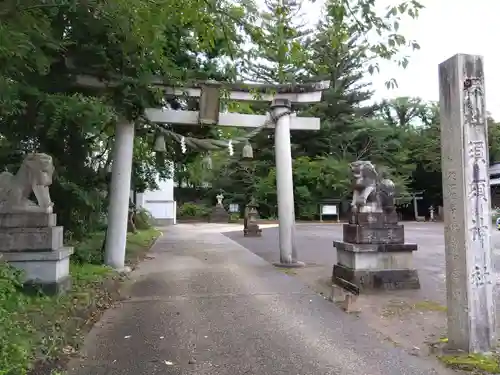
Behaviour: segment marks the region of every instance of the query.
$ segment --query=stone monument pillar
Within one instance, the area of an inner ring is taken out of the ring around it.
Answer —
[[[349,223],[343,225],[343,241],[333,241],[337,252],[337,263],[333,268],[332,282],[338,285],[354,284],[361,291],[373,289],[416,289],[420,288],[418,273],[412,266],[412,252],[417,250],[417,244],[405,244],[404,231],[404,226],[399,224],[394,205],[395,185],[390,179],[380,177],[372,163],[368,161],[360,161],[351,164],[353,174],[355,182],[353,198],[351,206],[352,211]]]
[[[216,196],[217,202],[216,206],[214,207],[210,216],[209,221],[212,223],[228,223],[230,218],[229,214],[224,207],[222,202],[225,196],[221,193]]]
[[[496,302],[496,293],[497,275],[495,267],[491,228],[492,224],[489,164],[488,128],[483,58],[477,55],[457,54],[439,65],[442,180],[443,182],[443,200],[447,298],[448,348],[473,353],[482,353],[495,351],[497,347]]]
[[[49,188],[52,182],[53,167],[52,158],[48,154],[34,153],[26,156],[18,172],[14,175],[8,172],[0,173],[0,259],[7,262],[11,265],[24,271],[25,286],[38,288],[48,294],[62,293],[70,287],[69,260],[74,248],[63,246],[63,227],[56,225],[56,216],[53,212],[53,204],[50,197]],[[37,202],[33,202],[28,199],[33,191]]]

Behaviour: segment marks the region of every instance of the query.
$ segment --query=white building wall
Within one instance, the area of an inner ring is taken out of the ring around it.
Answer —
[[[174,183],[172,178],[165,180],[157,180],[157,182],[159,189],[152,191],[147,191],[137,194],[137,201],[136,203],[137,207],[142,207],[150,212],[158,225],[167,225],[176,224],[176,202],[174,198]]]

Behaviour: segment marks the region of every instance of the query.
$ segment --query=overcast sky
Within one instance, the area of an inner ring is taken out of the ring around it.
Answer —
[[[383,64],[381,73],[372,79],[376,93],[376,100],[400,96],[411,96],[420,97],[426,100],[438,100],[438,64],[457,53],[477,54],[484,56],[487,110],[498,120],[500,119],[500,45],[496,45],[500,32],[500,0],[420,0],[425,6],[416,22],[410,19],[402,23],[400,31],[409,39],[414,39],[421,45],[421,50],[412,53],[409,66],[405,69],[394,67],[393,65]],[[317,1],[314,7],[308,6],[303,10],[307,12],[307,17],[312,23],[319,18],[323,1]],[[389,78],[395,78],[400,86],[396,89],[387,90],[384,84]],[[379,4],[400,4],[400,0],[376,0]]]

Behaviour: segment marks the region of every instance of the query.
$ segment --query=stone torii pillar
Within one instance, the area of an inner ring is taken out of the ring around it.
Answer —
[[[108,222],[105,247],[105,264],[119,271],[126,271],[125,264],[125,257],[127,234],[131,180],[134,139],[134,124],[124,121],[117,123],[115,131],[115,142],[112,155],[112,170],[110,186],[110,196],[108,210]]]
[[[276,122],[275,139],[276,179],[278,207],[279,229],[280,263],[275,263],[276,266],[289,267],[299,267],[305,265],[298,261],[298,253],[295,241],[295,221],[293,179],[290,133],[290,120],[291,102],[286,99],[275,99],[271,104],[271,112],[274,117],[278,118]]]
[[[489,176],[488,170],[489,162],[483,63],[482,57],[472,55],[458,54],[439,65],[442,166],[445,236],[448,342],[450,347],[468,352],[489,352],[496,347],[495,306],[493,291],[495,276],[491,260],[491,206]]]

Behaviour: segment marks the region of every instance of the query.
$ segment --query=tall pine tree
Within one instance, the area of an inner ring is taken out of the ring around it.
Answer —
[[[253,33],[251,47],[245,56],[240,72],[243,79],[255,82],[273,84],[282,84],[300,82],[305,73],[308,59],[305,47],[308,37],[313,32],[306,27],[303,20],[302,7],[305,1],[301,0],[264,0],[264,7],[259,15],[259,33]],[[266,175],[271,167],[275,164],[274,149],[274,131],[262,131],[253,141],[257,145],[259,162],[256,173]],[[269,109],[268,104],[253,104],[252,108],[255,113],[266,113]]]
[[[260,15],[260,25],[261,33],[253,39],[254,44],[246,57],[242,73],[245,78],[252,81],[267,83],[287,83],[296,82],[303,72],[306,55],[304,47],[304,41],[312,32],[306,28],[302,18],[301,8],[303,2],[299,0],[265,0],[265,8]]]

